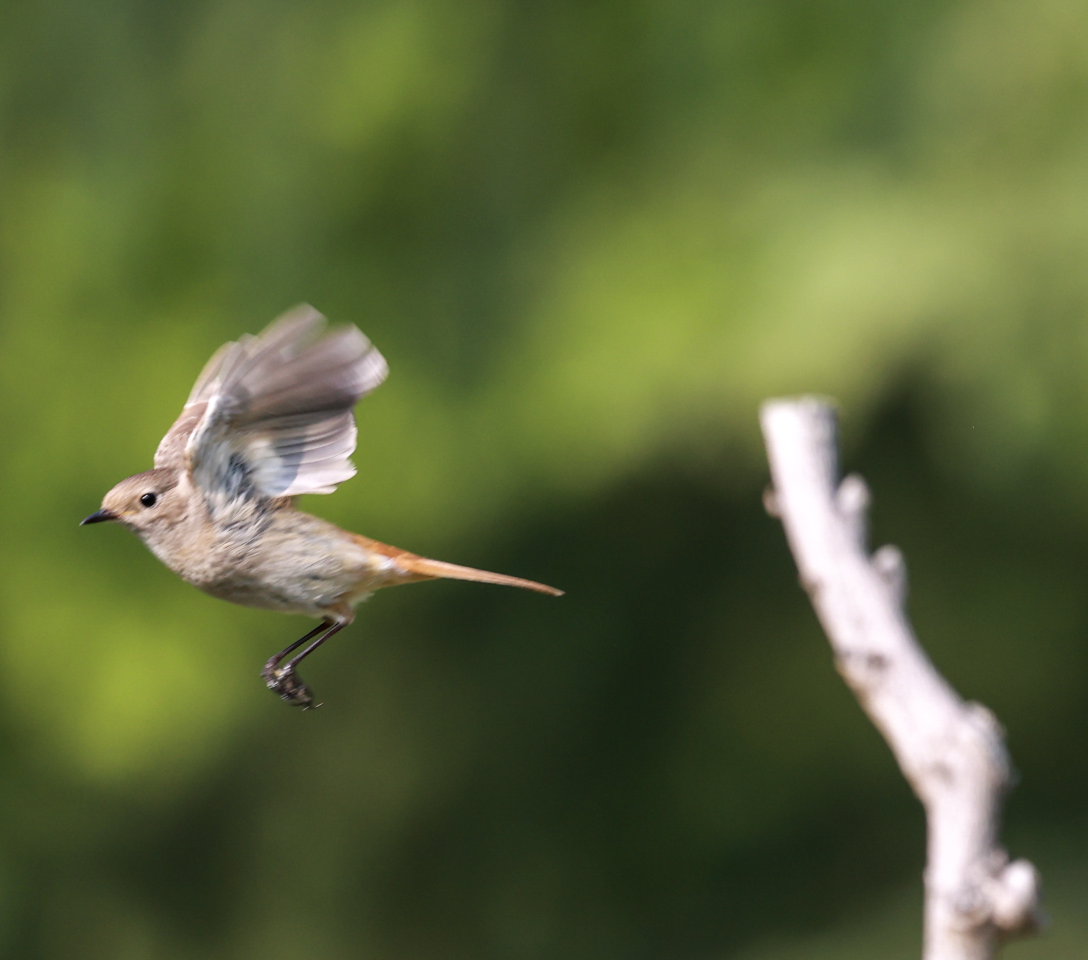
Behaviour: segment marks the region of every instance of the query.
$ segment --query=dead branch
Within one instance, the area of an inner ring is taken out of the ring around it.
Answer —
[[[993,714],[980,704],[965,702],[939,674],[915,638],[905,613],[906,573],[901,553],[889,545],[869,556],[866,548],[869,493],[862,478],[850,475],[838,483],[837,420],[833,406],[814,398],[767,401],[761,410],[761,421],[772,472],[773,492],[768,499],[782,521],[804,585],[833,648],[837,668],[889,744],[902,771],[926,809],[928,829],[923,960],[987,960],[1003,938],[1031,932],[1038,926],[1038,878],[1034,867],[1024,859],[1011,862],[996,840],[1003,796],[1010,784],[1011,768],[1001,728]]]

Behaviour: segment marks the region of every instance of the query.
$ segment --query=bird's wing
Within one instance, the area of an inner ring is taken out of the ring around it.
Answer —
[[[349,459],[357,443],[352,408],[359,398],[379,386],[388,372],[384,359],[356,327],[343,327],[321,336],[326,319],[306,304],[281,316],[261,334],[223,345],[205,366],[180,417],[159,445],[154,464],[188,469],[197,488],[214,499],[233,499],[239,496],[284,497],[307,493],[329,493],[357,472]]]

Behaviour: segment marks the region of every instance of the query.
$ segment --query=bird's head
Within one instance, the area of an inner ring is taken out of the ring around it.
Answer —
[[[158,527],[172,524],[185,513],[185,506],[180,495],[175,471],[159,468],[129,477],[116,485],[105,495],[100,509],[83,520],[81,525],[110,521],[116,521],[142,535],[149,533]]]

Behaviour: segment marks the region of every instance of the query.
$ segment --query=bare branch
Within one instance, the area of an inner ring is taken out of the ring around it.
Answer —
[[[1003,938],[1033,932],[1039,921],[1037,873],[1027,860],[1010,861],[997,841],[1001,802],[1010,784],[1010,764],[999,723],[984,706],[963,701],[933,666],[914,636],[903,607],[906,591],[905,562],[896,547],[882,546],[870,559],[865,542],[869,493],[862,478],[848,475],[837,487],[837,420],[832,406],[814,398],[769,401],[762,407],[761,420],[771,467],[775,512],[781,518],[804,585],[831,643],[839,671],[890,746],[901,769],[926,809],[928,829],[923,960],[987,960]]]

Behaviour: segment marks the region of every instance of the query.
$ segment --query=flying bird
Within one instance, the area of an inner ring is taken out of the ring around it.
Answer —
[[[349,458],[356,448],[355,402],[381,385],[389,370],[383,357],[356,326],[327,330],[324,316],[304,304],[281,316],[260,334],[224,344],[205,365],[179,417],[157,447],[153,469],[124,479],[106,494],[99,510],[85,518],[80,525],[112,521],[133,530],[167,567],[204,592],[238,604],[321,618],[318,626],[268,660],[261,673],[266,685],[285,701],[309,709],[314,696],[296,672],[300,662],[354,619],[355,606],[383,587],[438,578],[468,580],[518,587],[558,596],[563,591],[532,581],[429,559],[346,530],[295,508],[294,498],[302,494],[328,494],[357,473]]]

